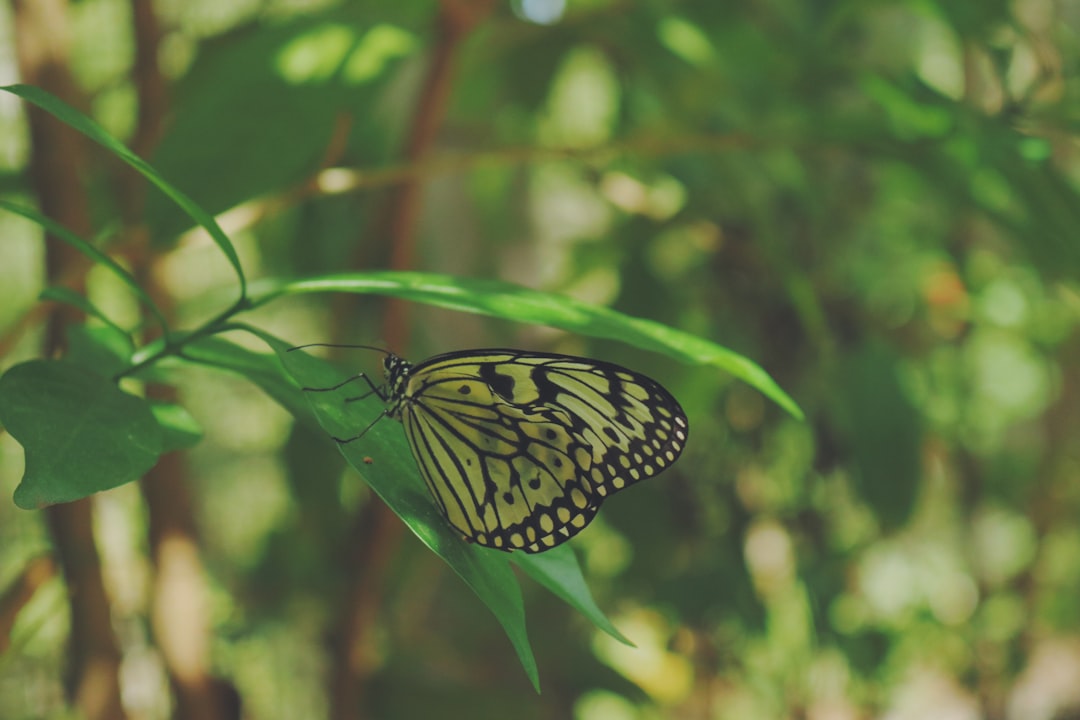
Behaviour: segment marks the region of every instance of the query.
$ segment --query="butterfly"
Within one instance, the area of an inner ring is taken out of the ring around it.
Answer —
[[[653,379],[615,364],[575,356],[508,349],[479,349],[448,352],[414,364],[389,351],[384,351],[385,387],[377,389],[366,376],[359,375],[387,405],[377,421],[386,416],[399,420],[425,483],[442,515],[467,541],[506,551],[542,552],[569,540],[589,524],[607,497],[667,468],[678,459],[688,438],[687,416],[671,393]],[[344,444],[362,437],[370,426],[357,435],[337,441]]]

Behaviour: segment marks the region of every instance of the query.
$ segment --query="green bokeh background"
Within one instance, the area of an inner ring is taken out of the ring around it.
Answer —
[[[807,414],[802,423],[728,376],[610,341],[417,306],[410,317],[411,357],[489,344],[544,349],[610,359],[657,377],[684,403],[692,439],[676,468],[608,502],[596,522],[573,543],[598,603],[638,648],[623,647],[526,578],[525,605],[544,693],[537,697],[499,626],[459,579],[410,535],[393,554],[380,589],[379,618],[363,649],[370,666],[361,708],[367,717],[646,719],[659,718],[964,718],[1058,720],[1080,714],[1080,200],[1078,6],[1045,0],[905,2],[523,0],[499,3],[459,49],[447,114],[430,160],[410,170],[425,181],[415,269],[511,281],[666,323],[730,347],[762,364]],[[170,116],[150,163],[223,223],[251,276],[299,276],[386,267],[387,169],[397,168],[437,31],[435,3],[168,1],[155,3],[165,31],[160,58],[171,84]],[[251,716],[271,720],[327,716],[328,639],[342,610],[349,520],[374,498],[325,437],[298,423],[257,388],[234,375],[185,368],[179,400],[203,428],[203,441],[187,452],[209,590],[214,671],[236,685]],[[168,687],[147,621],[146,511],[134,485],[96,495],[97,533],[125,662],[125,701],[134,718],[168,718]],[[0,717],[71,718],[61,693],[67,624],[65,588],[53,579],[21,612],[0,665]],[[121,0],[80,0],[69,5],[74,71],[96,120],[125,140],[136,124],[130,6]],[[235,277],[217,249],[164,197],[150,192],[145,213],[158,273],[181,325],[203,321],[229,298]],[[326,340],[344,323],[352,341],[379,344],[383,303],[373,296],[344,307],[307,295],[259,310],[250,320],[297,344]],[[11,332],[43,289],[40,229],[0,211],[0,332]],[[42,516],[9,502],[22,472],[22,448],[0,435],[0,590],[50,544]],[[0,194],[32,204],[24,107],[5,96],[0,104]],[[138,323],[136,306],[104,272],[90,274],[90,297],[122,324]],[[0,71],[14,78],[12,7],[0,4]],[[92,213],[105,228],[118,214],[102,169]],[[31,332],[2,365],[34,356],[40,335]],[[360,352],[346,362],[373,372],[379,359]]]

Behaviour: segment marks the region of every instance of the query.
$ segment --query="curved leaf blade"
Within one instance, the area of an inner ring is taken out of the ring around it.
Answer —
[[[388,295],[460,311],[561,328],[584,335],[621,341],[644,349],[663,353],[684,362],[718,367],[757,389],[798,419],[804,418],[801,409],[760,366],[743,356],[715,343],[653,321],[624,314],[608,308],[590,305],[564,296],[538,291],[499,281],[471,279],[428,273],[386,271],[382,272],[344,274],[280,283],[265,290],[252,304],[259,305],[283,295],[329,292]]]
[[[31,209],[0,199],[0,208],[21,216],[41,226],[50,234],[73,248],[94,262],[110,270],[122,283],[126,285],[154,316],[164,332],[168,333],[168,324],[162,312],[147,292],[145,292],[132,275],[118,263],[99,249],[59,223]],[[63,288],[53,287],[42,292],[43,299],[52,299],[79,305],[74,292]],[[79,308],[93,314],[108,322],[112,323],[97,311],[91,311],[84,307]],[[89,305],[88,299],[85,303]]]
[[[584,615],[598,628],[620,642],[631,647],[636,647],[633,642],[620,632],[596,604],[586,583],[576,556],[570,545],[564,544],[541,553],[530,555],[522,553],[516,553],[511,556],[512,560],[536,581]]]
[[[454,570],[489,608],[503,627],[534,687],[539,691],[538,668],[527,636],[523,598],[506,554],[468,544],[458,537],[438,512],[420,476],[400,426],[392,420],[382,419],[360,440],[339,446],[341,452],[367,483],[422,541]],[[333,437],[349,437],[355,435],[383,415],[384,405],[374,394],[362,401],[346,402],[369,389],[362,380],[328,392],[307,392],[308,399],[320,424]],[[341,374],[326,362],[301,352],[290,352],[288,345],[270,335],[252,328],[276,353],[285,370],[301,387],[329,388],[341,382]]]
[[[204,228],[226,257],[238,276],[241,298],[246,296],[246,279],[238,256],[231,242],[214,219],[186,195],[165,180],[152,166],[110,135],[93,120],[44,90],[30,85],[15,84],[1,87],[0,89],[15,95],[47,112],[96,142],[133,168],[156,186],[179,206],[200,226]]]

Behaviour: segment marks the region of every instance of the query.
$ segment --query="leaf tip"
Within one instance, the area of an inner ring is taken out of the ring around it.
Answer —
[[[40,493],[35,491],[33,481],[28,482],[25,476],[15,490],[13,496],[13,500],[16,506],[24,510],[40,510],[53,503],[48,502]]]

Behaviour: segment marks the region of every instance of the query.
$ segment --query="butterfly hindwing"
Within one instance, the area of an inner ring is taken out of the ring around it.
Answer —
[[[689,433],[685,415],[671,394],[653,380],[613,364],[562,355],[495,349],[448,353],[411,366],[395,356],[388,358],[389,414],[402,420],[411,449],[430,491],[447,520],[470,541],[505,550],[543,551],[571,538],[589,523],[606,497],[662,470],[679,456]]]

